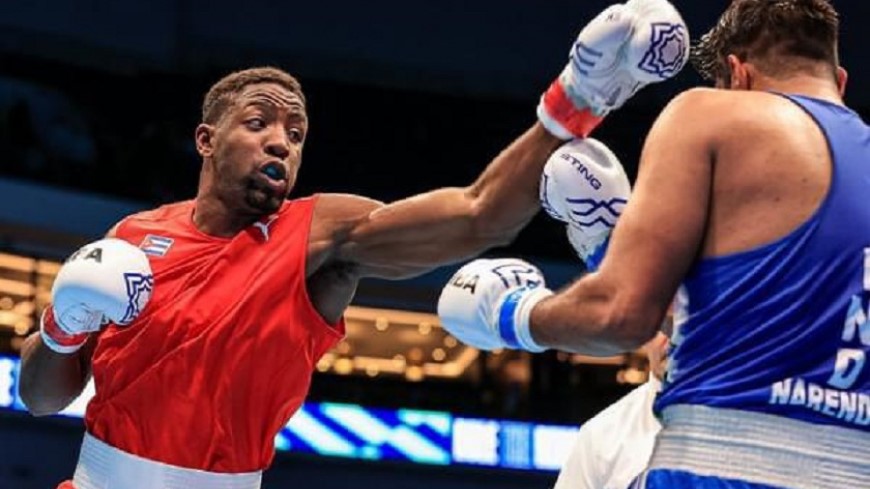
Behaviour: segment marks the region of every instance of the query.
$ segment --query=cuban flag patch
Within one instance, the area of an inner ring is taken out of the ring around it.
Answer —
[[[174,241],[173,239],[161,236],[148,234],[143,240],[139,247],[146,254],[157,257],[164,257],[171,247]]]

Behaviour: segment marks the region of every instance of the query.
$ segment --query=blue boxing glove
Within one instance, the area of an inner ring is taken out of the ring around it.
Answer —
[[[534,342],[529,329],[529,315],[537,303],[554,293],[545,287],[544,277],[537,267],[519,259],[478,259],[467,264],[458,270],[443,289],[438,302],[438,314],[443,328],[463,343],[484,350],[507,348],[539,352],[547,349]]]

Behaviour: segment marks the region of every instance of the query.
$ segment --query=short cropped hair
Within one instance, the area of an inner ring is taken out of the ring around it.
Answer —
[[[287,72],[274,67],[257,67],[234,72],[227,75],[214,84],[207,93],[202,104],[202,122],[209,124],[215,124],[220,120],[234,101],[236,96],[246,87],[250,85],[264,83],[272,83],[281,86],[297,96],[305,103],[305,98],[299,81]]]
[[[691,61],[703,78],[712,81],[730,78],[727,56],[732,53],[743,61],[751,60],[762,72],[774,77],[790,75],[809,66],[817,66],[817,61],[830,64],[831,73],[835,74],[838,66],[837,45],[839,25],[838,14],[828,0],[733,0],[714,27],[692,48]]]

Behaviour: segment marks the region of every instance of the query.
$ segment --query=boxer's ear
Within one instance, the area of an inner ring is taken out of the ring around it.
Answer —
[[[730,75],[728,81],[729,85],[722,88],[726,88],[734,90],[747,90],[751,89],[751,75],[746,63],[741,60],[735,55],[732,54],[727,56],[727,62]]]
[[[200,123],[195,130],[195,140],[197,151],[203,158],[212,156],[214,149],[214,139],[215,127],[205,123]]]
[[[848,72],[845,68],[841,67],[837,67],[836,74],[838,90],[841,97],[845,96],[844,95],[848,80]]]

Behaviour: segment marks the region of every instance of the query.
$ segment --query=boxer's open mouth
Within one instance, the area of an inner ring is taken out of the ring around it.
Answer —
[[[269,178],[276,181],[287,181],[287,171],[286,166],[277,161],[271,161],[262,165],[259,170],[263,174]]]

